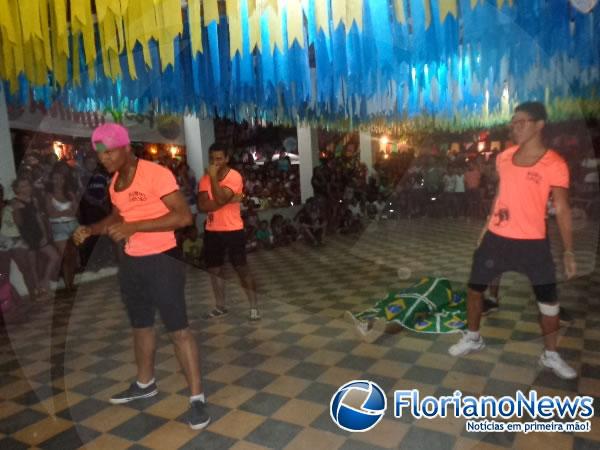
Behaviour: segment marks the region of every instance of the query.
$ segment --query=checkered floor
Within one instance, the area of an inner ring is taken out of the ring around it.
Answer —
[[[484,320],[482,331],[488,345],[484,352],[454,359],[446,351],[458,336],[432,336],[403,331],[385,335],[371,345],[360,342],[342,316],[346,310],[360,311],[393,287],[403,287],[424,275],[443,275],[458,283],[465,281],[481,224],[459,220],[422,219],[372,224],[360,235],[331,237],[323,248],[312,249],[300,242],[288,248],[252,253],[249,259],[258,281],[264,319],[256,325],[246,321],[247,305],[233,273],[228,272],[228,294],[233,314],[212,323],[199,319],[212,303],[208,277],[204,271],[190,268],[187,291],[192,327],[201,346],[203,378],[213,423],[203,432],[192,432],[183,421],[187,406],[186,387],[166,335],[161,330],[156,371],[160,392],[155,398],[124,406],[111,406],[106,399],[128,385],[135,373],[128,326],[120,301],[115,277],[82,286],[73,302],[57,299],[53,305],[40,306],[27,324],[9,326],[0,339],[0,449],[38,448],[64,450],[82,447],[90,449],[257,449],[264,448],[287,449],[497,449],[504,448],[595,449],[600,447],[600,417],[593,418],[590,434],[530,434],[466,433],[463,419],[426,420],[392,419],[391,410],[373,431],[353,435],[337,428],[329,418],[328,403],[340,384],[356,378],[376,381],[390,395],[393,390],[419,388],[422,394],[450,395],[456,388],[470,394],[513,395],[517,389],[553,395],[585,394],[595,396],[596,416],[600,403],[600,272],[595,266],[598,224],[576,225],[576,246],[581,278],[560,285],[562,301],[576,320],[562,331],[560,344],[563,354],[581,373],[575,381],[563,381],[535,366],[542,347],[537,324],[537,310],[525,278],[509,273],[501,282],[502,309]],[[556,228],[551,226],[552,241],[558,241]]]

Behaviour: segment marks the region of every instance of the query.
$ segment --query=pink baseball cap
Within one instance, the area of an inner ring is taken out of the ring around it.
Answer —
[[[93,148],[98,152],[102,152],[104,150],[127,146],[131,143],[127,129],[121,125],[113,123],[106,123],[96,128],[93,132],[91,138]]]

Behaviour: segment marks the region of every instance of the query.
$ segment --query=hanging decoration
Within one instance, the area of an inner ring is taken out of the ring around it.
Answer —
[[[98,0],[0,0],[0,74],[10,106],[19,107],[35,102],[50,106],[57,101],[78,112],[123,111],[134,113],[194,113],[204,117],[219,116],[237,120],[257,120],[288,124],[307,122],[317,125],[350,127],[405,122],[449,129],[498,123],[506,119],[514,103],[532,98],[547,102],[552,114],[560,115],[597,110],[600,81],[600,15],[596,0],[257,0],[186,0]]]

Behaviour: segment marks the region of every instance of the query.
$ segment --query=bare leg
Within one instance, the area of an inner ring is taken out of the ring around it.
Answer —
[[[38,250],[27,250],[27,263],[29,266],[28,270],[31,275],[32,280],[34,287],[34,291],[35,296],[38,296],[40,292],[39,292],[42,288],[40,281],[38,269]]]
[[[37,286],[37,276],[34,264],[33,266],[29,254],[30,254],[29,250],[22,248],[15,248],[10,251],[10,256],[15,262],[24,279],[29,295],[30,300],[32,300]]]
[[[198,347],[194,336],[189,328],[187,328],[169,334],[174,346],[176,356],[186,378],[190,391],[190,395],[193,396],[203,393],[203,387],[202,387]]]
[[[53,273],[53,278],[58,282],[60,275],[61,271],[64,279],[64,271],[65,253],[66,241],[54,241],[54,245],[56,249],[59,259],[60,263],[57,268],[57,272],[55,276]],[[65,288],[66,286],[66,278],[65,280]]]
[[[256,282],[247,264],[241,266],[235,267],[237,273],[244,289],[246,293],[251,309],[257,309]]]
[[[153,327],[149,327],[145,328],[134,328],[133,331],[134,349],[137,368],[137,381],[145,384],[154,378],[154,368],[156,345],[156,339],[155,332]]]
[[[225,307],[225,281],[222,275],[222,266],[210,268],[208,270],[213,291],[215,298],[215,304],[216,308],[221,309]]]
[[[546,350],[552,351],[556,351],[557,345],[558,332],[560,327],[559,319],[559,315],[553,316],[548,316],[540,314],[539,318],[540,326],[542,331],[544,342],[544,346]]]
[[[45,270],[39,282],[40,288],[48,291],[51,278],[56,274],[59,268],[60,262],[60,256],[54,246],[49,244],[45,246],[38,250],[38,254],[44,257],[46,261]]]
[[[499,299],[499,289],[500,277],[496,277],[491,283],[488,289],[489,295],[491,297],[497,300]]]
[[[480,322],[482,314],[483,304],[483,294],[470,288],[469,287],[467,295],[467,318],[468,330],[475,332],[479,331],[480,327]]]
[[[77,250],[73,242],[69,239],[65,244],[62,265],[63,279],[64,277],[65,287],[68,291],[72,291],[74,288],[74,284],[75,272],[77,264]]]

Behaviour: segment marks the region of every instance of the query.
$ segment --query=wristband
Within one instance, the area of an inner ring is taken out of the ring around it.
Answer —
[[[574,252],[572,251],[565,251],[564,250],[563,255],[568,255],[575,256]]]

